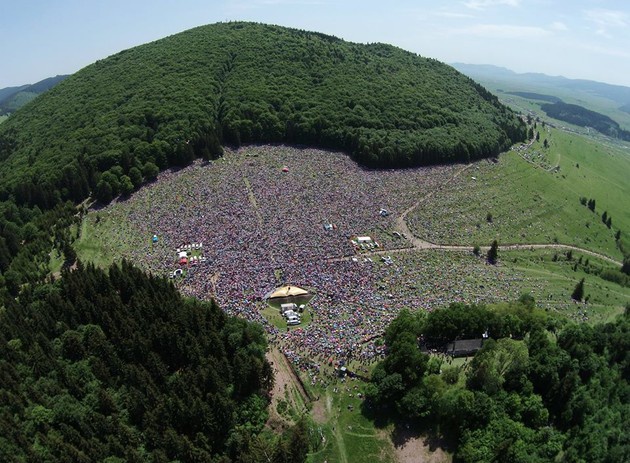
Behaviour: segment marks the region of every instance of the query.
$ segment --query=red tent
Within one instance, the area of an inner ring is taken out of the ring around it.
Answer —
[[[289,168],[286,166],[285,165],[282,169],[282,171],[286,173],[287,172],[289,172]]]
[[[179,262],[181,266],[182,265],[187,265],[188,261],[189,260],[185,257],[182,257]]]

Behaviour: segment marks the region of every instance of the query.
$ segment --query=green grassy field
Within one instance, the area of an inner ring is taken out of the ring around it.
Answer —
[[[301,324],[293,326],[287,326],[286,319],[279,313],[278,309],[270,306],[268,306],[263,310],[261,311],[262,315],[273,325],[277,328],[283,330],[287,330],[287,328],[290,330],[304,328],[309,325],[312,319],[311,314],[309,310],[305,310],[301,315]]]
[[[630,231],[630,210],[626,207],[630,193],[630,184],[627,180],[630,164],[628,150],[622,145],[604,145],[584,137],[538,125],[541,132],[540,140],[525,151],[513,150],[500,156],[498,163],[482,162],[472,167],[469,175],[462,175],[445,190],[431,197],[410,214],[409,221],[413,232],[428,241],[445,244],[484,245],[497,238],[499,244],[518,243],[558,243],[569,244],[605,254],[619,261],[623,258],[615,240],[615,232],[620,229],[623,236]],[[596,200],[595,214],[579,203],[582,196]],[[601,215],[605,210],[612,219],[612,230],[602,223]],[[549,144],[547,150],[542,146],[546,138]]]
[[[114,262],[119,260],[129,253],[129,241],[119,238],[125,234],[123,228],[125,224],[118,216],[105,213],[99,212],[88,214],[84,219],[81,225],[81,232],[78,239],[74,243],[75,250],[79,259],[84,262],[91,262],[96,266],[102,268],[107,268]]]
[[[50,273],[54,275],[58,274],[61,270],[62,266],[63,266],[64,258],[63,254],[56,249],[53,249],[50,253],[49,267]]]
[[[540,306],[573,320],[591,323],[607,322],[623,311],[626,304],[630,304],[630,289],[605,280],[594,274],[600,267],[610,267],[606,262],[583,253],[573,252],[571,261],[567,260],[566,252],[548,249],[532,251],[508,251],[500,253],[501,265],[505,267],[507,272],[519,277],[522,292],[532,294]],[[588,303],[572,303],[571,295],[575,286],[583,277],[585,281],[585,297],[588,297]]]
[[[308,458],[308,463],[338,462],[353,463],[368,462],[375,462],[392,463],[396,461],[394,455],[393,446],[389,438],[387,429],[380,430],[375,427],[374,423],[364,416],[361,412],[362,399],[356,394],[363,389],[362,381],[347,379],[343,382],[339,381],[325,388],[321,387],[316,388],[315,392],[321,397],[319,406],[325,409],[326,423],[317,425],[317,431],[325,436],[325,440]]]

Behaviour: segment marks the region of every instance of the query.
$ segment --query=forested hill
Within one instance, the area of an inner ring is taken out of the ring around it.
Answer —
[[[220,145],[265,142],[282,142],[340,149],[352,154],[359,162],[372,166],[406,166],[458,161],[493,156],[525,136],[525,128],[515,115],[484,88],[445,64],[385,44],[355,44],[317,33],[252,23],[219,23],[194,29],[119,53],[82,69],[0,125],[0,185],[19,202],[45,206],[60,199],[81,199],[96,188],[100,173],[119,165],[107,182],[115,194],[123,175],[131,179],[134,187],[144,179],[135,172],[150,173],[154,164],[160,168],[187,163],[196,156],[212,157],[221,154]]]
[[[619,124],[607,116],[594,111],[589,110],[579,105],[569,104],[560,101],[552,103],[542,104],[541,107],[548,116],[574,124],[583,127],[591,127],[606,135],[628,141],[630,141],[630,132],[620,128]]]
[[[12,113],[34,99],[40,94],[48,90],[67,78],[67,75],[56,75],[58,76],[48,78],[31,85],[25,85],[16,87],[0,89],[0,115],[4,115]]]
[[[263,461],[254,457],[243,443],[252,440],[261,430],[267,418],[268,393],[273,380],[270,366],[265,359],[266,339],[260,326],[224,314],[215,304],[184,299],[170,282],[147,275],[124,262],[106,272],[89,266],[66,274],[60,281],[23,291],[19,302],[12,300],[0,312],[0,398],[0,461],[120,462],[165,461],[198,462]],[[305,452],[284,447],[284,439],[280,439],[268,452]]]

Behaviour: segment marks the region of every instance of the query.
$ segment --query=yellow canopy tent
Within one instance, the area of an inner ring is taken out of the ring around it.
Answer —
[[[283,286],[274,290],[266,296],[269,299],[286,297],[295,296],[308,295],[308,291],[305,290],[296,286]]]

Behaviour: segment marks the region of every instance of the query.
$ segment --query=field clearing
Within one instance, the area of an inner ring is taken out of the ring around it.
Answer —
[[[96,214],[93,213],[86,216],[81,224],[81,229],[79,237],[75,242],[74,245],[78,258],[84,262],[90,262],[96,266],[102,268],[108,268],[113,263],[131,255],[133,246],[124,237],[129,231],[125,226],[127,222],[119,217],[104,212]]]
[[[175,267],[175,248],[184,243],[203,242],[207,262],[191,267],[184,278],[175,281],[185,294],[205,299],[215,298],[226,311],[259,322],[297,356],[321,355],[321,360],[340,355],[357,342],[367,357],[379,351],[374,341],[362,342],[380,334],[400,309],[431,310],[453,303],[494,303],[517,299],[524,292],[531,293],[542,307],[572,318],[583,317],[583,308],[568,297],[582,274],[550,262],[550,256],[563,250],[500,251],[498,266],[487,265],[483,254],[478,258],[471,253],[474,244],[487,245],[496,235],[501,245],[507,242],[568,243],[599,251],[621,260],[612,233],[597,216],[579,203],[579,182],[562,178],[562,173],[547,172],[512,152],[502,156],[498,165],[488,161],[477,162],[455,178],[462,166],[392,171],[363,170],[342,154],[282,147],[249,147],[209,164],[198,163],[179,171],[169,171],[128,199],[86,214],[76,246],[78,257],[104,267],[123,257],[158,275],[168,275]],[[553,130],[554,141],[577,146],[572,155],[581,164],[572,175],[602,194],[608,190],[613,228],[626,219],[620,197],[628,188],[617,170],[629,168],[620,153],[606,155],[613,167],[604,167],[588,157],[594,152],[580,145],[581,140]],[[285,322],[262,301],[263,296],[282,282],[310,288],[317,294],[301,327],[287,331]],[[597,312],[588,319],[607,319],[628,303],[628,290],[585,273],[590,307]],[[411,249],[408,241],[394,237],[399,217],[418,200],[421,204],[407,216],[416,233],[436,243],[466,244],[462,250]],[[366,261],[367,253],[353,262],[346,257],[354,253],[347,237],[366,232],[375,234],[385,253]],[[561,193],[571,198],[571,206],[545,212]],[[583,231],[573,223],[576,216],[591,223],[584,240],[570,240]],[[568,158],[561,150],[550,150],[549,160],[564,165]],[[482,225],[467,237],[466,224],[472,214]],[[433,217],[426,228],[419,229],[418,215]],[[601,187],[602,178],[592,172],[612,177],[606,188]],[[489,203],[494,204],[492,224],[486,221]],[[322,225],[333,222],[338,228],[328,232]],[[379,216],[380,206],[390,211],[388,217]],[[391,263],[380,260],[391,250]],[[157,244],[150,242],[154,232],[160,237]],[[289,174],[281,171],[283,164],[291,167]],[[510,185],[517,188],[517,195],[509,192]],[[509,173],[514,181],[501,180]],[[307,319],[312,312],[316,322]]]
[[[319,401],[315,404],[314,408],[322,409],[319,421],[318,432],[325,436],[325,440],[319,449],[310,454],[307,460],[310,463],[339,462],[353,463],[372,462],[395,463],[394,448],[387,432],[375,428],[374,423],[360,412],[362,400],[357,394],[364,386],[359,380],[343,379],[325,388],[318,388],[317,392],[321,395]]]
[[[548,119],[536,101],[503,92],[518,91],[524,91],[547,95],[556,96],[566,103],[579,105],[608,116],[619,123],[621,127],[630,130],[630,114],[619,109],[619,103],[615,102],[608,98],[583,91],[568,89],[522,81],[520,82],[507,80],[476,77],[475,79],[496,95],[505,104],[509,106],[516,106],[517,110],[528,109],[540,114],[544,119]],[[568,125],[564,122],[559,121],[559,125]]]
[[[577,252],[572,252],[572,260],[567,260],[566,253],[550,249],[538,250],[532,251],[508,251],[500,253],[500,258],[506,269],[523,276],[522,292],[532,294],[540,307],[552,310],[574,321],[584,321],[590,323],[608,322],[622,311],[626,304],[630,304],[630,288],[621,286],[601,278],[595,274],[598,268],[608,268],[609,264],[591,256]],[[589,298],[588,303],[578,303],[571,301],[570,296],[581,277],[585,279],[585,297]]]
[[[630,232],[630,211],[627,207],[627,200],[630,196],[630,183],[626,180],[630,167],[630,157],[620,146],[604,146],[586,138],[539,125],[541,132],[540,141],[534,144],[526,151],[513,150],[500,156],[498,163],[480,162],[469,171],[470,175],[460,176],[451,184],[449,189],[428,199],[409,215],[408,222],[413,233],[427,241],[444,244],[486,245],[496,238],[500,244],[559,243],[573,245],[605,254],[619,261],[623,258],[615,240],[615,231],[622,230],[622,236]],[[596,199],[596,208],[594,213],[578,201],[581,196]],[[608,229],[600,218],[605,210],[612,219],[612,228]],[[549,149],[541,146],[545,138],[549,141]],[[528,156],[529,161],[520,156]]]
[[[507,194],[498,176],[509,166],[516,176],[529,175],[521,184],[538,182],[542,207],[567,191],[562,173],[550,173],[513,152],[503,156],[498,164],[482,161],[462,171],[462,166],[401,171],[369,171],[358,167],[341,154],[281,147],[249,147],[210,164],[197,163],[180,171],[164,172],[158,181],[135,193],[132,197],[86,215],[76,247],[79,257],[103,267],[123,257],[158,275],[168,275],[175,264],[175,249],[183,243],[202,243],[207,261],[189,269],[184,278],[174,280],[184,294],[205,299],[214,297],[227,312],[262,324],[268,334],[279,381],[274,390],[269,427],[281,428],[309,412],[320,443],[309,456],[308,462],[407,462],[419,456],[430,462],[450,461],[450,455],[439,448],[433,453],[422,436],[408,436],[405,445],[398,445],[392,427],[379,428],[361,412],[361,380],[332,378],[331,360],[347,359],[350,368],[364,373],[383,352],[382,332],[403,307],[413,310],[434,310],[454,302],[496,304],[518,299],[524,292],[532,295],[540,307],[566,318],[590,323],[610,319],[630,301],[630,290],[603,280],[589,272],[599,266],[611,265],[573,249],[571,261],[567,261],[565,249],[499,250],[498,265],[487,265],[484,255],[474,256],[472,242],[458,241],[458,229],[445,222],[440,225],[455,244],[467,244],[463,249],[417,249],[394,235],[400,217],[419,200],[422,212],[452,200],[461,185],[476,186],[485,182],[492,195]],[[565,215],[557,208],[555,217],[534,211],[527,218],[538,217],[538,243],[554,243],[551,231],[572,229],[576,213],[591,217],[589,249],[619,256],[605,237],[612,234],[570,191],[576,208]],[[262,299],[266,293],[283,283],[306,287],[314,293],[300,326],[287,330],[285,319]],[[511,206],[497,211],[492,226],[514,233],[520,224],[510,226],[514,211],[533,209],[521,194],[510,195]],[[362,254],[353,261],[354,251],[347,238],[365,232],[375,234],[385,254]],[[593,191],[605,192],[586,152],[578,170],[593,178]],[[285,362],[284,356],[294,364],[314,402],[309,404]],[[570,294],[583,276],[589,304],[572,302]],[[546,163],[564,165],[567,158],[560,149],[546,154]],[[618,188],[626,189],[618,174],[611,172],[610,194],[616,198]],[[614,220],[623,216],[621,207],[608,209]],[[458,211],[439,217],[453,221],[461,220]],[[454,359],[452,366],[464,366],[466,359]],[[457,195],[457,201],[470,204],[472,200]],[[385,218],[378,213],[381,206],[390,212]],[[338,228],[329,231],[323,225],[333,222]],[[290,165],[290,173],[280,173],[282,165]],[[154,232],[160,237],[157,244],[150,242]],[[477,209],[484,221],[488,211]],[[489,244],[489,235],[479,245]]]

